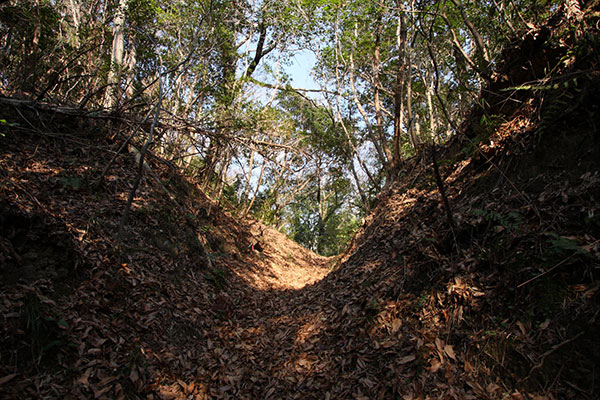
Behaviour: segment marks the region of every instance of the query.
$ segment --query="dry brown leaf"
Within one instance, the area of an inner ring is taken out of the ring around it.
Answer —
[[[165,387],[167,388],[160,388],[158,393],[161,399],[164,400],[171,400],[176,399],[180,396],[179,395],[173,388]]]
[[[452,359],[456,361],[456,356],[452,345],[445,345],[444,348],[444,352]]]
[[[486,392],[480,384],[474,381],[467,381],[466,383],[469,385],[478,396],[484,397],[486,396]]]
[[[396,334],[402,325],[402,321],[398,318],[397,318],[392,321],[392,335]]]
[[[82,385],[87,387],[88,385],[89,387],[89,377],[92,370],[91,368],[88,368],[81,377],[77,379],[77,382]]]
[[[494,382],[490,382],[487,386],[487,392],[493,394],[501,390],[501,387],[495,383]]]
[[[464,368],[465,372],[469,373],[470,374],[475,371],[473,367],[470,363],[469,361],[465,361],[464,364]]]
[[[111,389],[111,386],[107,386],[99,390],[96,390],[96,388],[93,388],[94,396],[95,399],[101,398],[103,395]]]
[[[136,368],[132,368],[129,375],[129,379],[134,383],[139,379],[139,375]]]
[[[437,372],[442,366],[441,361],[436,358],[434,358],[431,362],[429,369],[430,372],[433,373]]]
[[[402,358],[398,361],[398,364],[402,365],[410,362],[415,360],[416,358],[417,357],[413,354],[414,355],[409,355]]]
[[[107,385],[112,382],[119,378],[115,376],[110,376],[101,380],[98,384],[101,387]]]
[[[539,325],[541,326],[539,326],[541,330],[543,330],[547,329],[551,321],[550,318],[549,318],[544,321],[544,322]]]
[[[1,378],[0,379],[0,385],[4,384],[8,382],[17,376],[19,374],[12,374],[5,376]]]
[[[524,325],[521,321],[517,321],[517,325],[521,331],[523,335],[527,335],[527,331]]]
[[[303,290],[300,281],[313,283],[325,276],[321,273],[299,272],[301,266],[321,259],[273,236],[263,254],[241,255],[241,259],[216,259],[214,265],[225,272],[234,272],[224,291],[236,313],[228,322],[211,314],[212,301],[218,293],[204,278],[193,252],[181,251],[176,259],[156,251],[134,253],[122,267],[105,252],[113,243],[89,228],[88,204],[81,193],[51,193],[44,215],[55,215],[68,221],[69,231],[89,256],[85,262],[94,267],[93,282],[86,282],[69,297],[50,303],[68,323],[79,347],[79,358],[75,361],[76,383],[89,388],[97,379],[95,398],[123,398],[123,388],[106,375],[130,361],[133,340],[139,341],[139,356],[145,369],[132,368],[128,376],[136,390],[158,390],[147,398],[183,398],[195,392],[198,398],[318,397],[327,398],[396,398],[423,398],[431,388],[439,398],[474,398],[495,397],[505,383],[493,375],[492,360],[480,360],[491,337],[485,334],[487,318],[471,318],[480,314],[475,298],[495,294],[494,268],[481,268],[481,253],[489,237],[475,237],[482,250],[465,243],[463,254],[449,254],[439,242],[445,228],[436,222],[445,210],[439,202],[431,200],[429,191],[413,188],[403,192],[399,207],[387,207],[380,223],[371,221],[366,225],[377,228],[364,234],[365,245],[353,254],[354,263],[378,274],[364,274],[359,267],[350,271],[342,265],[323,286],[318,284]],[[415,293],[409,292],[424,256],[451,269],[456,257],[461,270],[443,276],[457,276],[445,291],[432,280],[430,300],[413,315]],[[110,196],[98,196],[98,229],[111,230],[120,217],[113,198],[125,199],[131,184],[131,169],[122,161],[117,161]],[[132,217],[127,236],[133,246],[146,247],[148,231],[168,224],[152,212],[140,219]],[[486,194],[468,199],[459,193],[453,198],[454,214],[460,224],[470,221],[470,210],[489,200]],[[160,210],[162,199],[153,194],[150,179],[143,184],[134,202],[135,210]],[[372,325],[356,318],[370,296],[379,300],[375,305],[392,304],[389,315],[380,311]],[[540,196],[540,201],[579,203],[586,193],[549,189]],[[537,238],[518,244],[518,234],[501,225],[493,229],[490,224],[481,235],[500,234],[514,240],[515,251],[525,251]],[[246,239],[242,220],[225,227],[214,222],[214,235],[231,236],[233,241]],[[44,191],[39,178],[49,178],[36,169],[19,181],[35,196]],[[321,322],[294,339],[307,314],[322,313]],[[424,351],[430,359],[426,374],[418,373],[416,353],[401,357],[416,348]],[[549,318],[537,327],[545,334],[526,339],[537,346],[551,334]],[[463,370],[449,360],[461,359],[463,345],[471,339],[473,347],[465,351],[477,368],[465,360]],[[431,210],[431,215],[420,215],[418,224],[402,216],[404,212],[421,211],[422,205]],[[402,373],[387,376],[384,365],[399,369],[416,384],[402,387]],[[600,286],[569,286],[578,296],[595,294]],[[64,396],[72,383],[71,376],[68,382],[54,381],[52,389]],[[41,154],[50,146],[15,150],[14,154]],[[47,160],[47,170],[69,173],[68,167]],[[501,214],[516,202],[490,204],[490,209]],[[14,374],[0,378],[0,384],[22,385]],[[491,266],[505,262],[493,251],[485,256]],[[408,300],[397,297],[394,287],[400,279]],[[493,137],[486,152],[503,147],[500,137]],[[85,165],[103,165],[105,160],[85,156]],[[536,325],[517,323],[523,336]],[[530,234],[528,217],[523,213],[522,231]],[[31,378],[36,388],[45,382],[43,374]],[[464,392],[468,374],[478,376],[468,383],[474,391]],[[389,256],[404,261],[387,269]],[[179,222],[179,210],[170,207],[170,217]],[[125,303],[118,297],[125,292],[135,301]],[[524,339],[512,332],[500,332],[508,334],[521,345]],[[215,220],[229,217],[213,208]],[[375,278],[368,290],[355,290]],[[0,306],[10,307],[9,299],[2,296]],[[559,377],[555,387],[564,390],[563,377]],[[463,313],[471,317],[469,324],[461,324]],[[30,213],[36,209],[24,203],[20,207]],[[363,375],[352,373],[355,361]],[[276,247],[284,247],[288,261]],[[447,186],[452,193],[464,188]],[[393,227],[384,220],[393,215]],[[457,161],[465,168],[471,160]],[[347,375],[341,375],[335,370],[338,365]],[[408,342],[414,347],[401,351]],[[176,232],[168,239],[177,242]],[[369,346],[377,347],[377,352],[368,351]],[[3,153],[2,166],[9,160]],[[514,399],[525,397],[516,391]],[[384,280],[392,282],[383,290]],[[319,360],[307,354],[319,354]]]
[[[444,351],[444,341],[438,337],[436,337],[435,342],[436,347],[442,354]]]

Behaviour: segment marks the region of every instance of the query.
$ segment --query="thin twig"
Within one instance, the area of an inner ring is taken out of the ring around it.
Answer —
[[[443,181],[440,176],[439,169],[436,157],[436,152],[435,145],[431,145],[431,151],[433,167],[435,179],[443,202],[446,213],[448,223],[452,232],[452,233],[457,251],[458,253],[459,249],[458,244],[456,236],[456,226],[445,189]]]
[[[127,220],[134,197],[142,177],[144,168],[144,160],[146,152],[153,141],[153,136],[162,106],[163,92],[163,88],[162,81],[159,82],[159,94],[154,113],[154,120],[151,126],[148,137],[140,152],[137,174],[128,198],[125,210],[121,218],[119,225],[117,242],[120,246],[122,239],[125,223],[126,225]]]
[[[147,121],[150,115],[150,111],[144,118],[132,131],[132,132],[129,136],[113,156],[104,168],[99,177],[97,182],[101,182],[110,167],[114,162],[118,156],[131,141],[137,132],[140,127]],[[155,122],[157,119],[155,117]]]
[[[533,373],[533,372],[542,367],[547,357],[567,344],[574,341],[584,334],[586,332],[581,332],[575,336],[560,343],[554,346],[549,350],[542,354],[542,357],[539,363],[534,366],[530,371],[527,377],[522,381],[525,381],[529,379]]]
[[[536,280],[541,277],[542,277],[551,272],[572,258],[581,253],[575,252],[558,263],[549,269],[534,277],[518,285],[517,288],[519,288]],[[600,240],[597,240],[589,246],[593,246],[599,242]]]

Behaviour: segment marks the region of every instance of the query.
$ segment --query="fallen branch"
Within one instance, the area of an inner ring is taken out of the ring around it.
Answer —
[[[542,277],[551,272],[572,258],[580,253],[575,252],[558,263],[549,269],[530,279],[518,285],[517,288],[519,288],[536,280]],[[597,240],[589,246],[593,246],[599,242],[600,242],[600,240]]]
[[[542,354],[540,362],[533,367],[532,368],[526,378],[523,379],[523,381],[529,380],[533,372],[543,367],[543,365],[547,357],[567,344],[574,341],[584,334],[584,332],[577,333],[577,335],[558,344],[553,346],[551,349]]]
[[[131,206],[144,171],[144,158],[149,146],[152,144],[154,133],[162,106],[163,92],[162,81],[159,85],[159,94],[154,113],[154,119],[150,129],[148,137],[139,153],[138,171],[132,188],[129,194],[125,210],[120,221],[119,226],[117,240],[118,246],[120,246],[125,225],[127,221]]]
[[[439,169],[436,157],[435,145],[431,145],[431,151],[433,167],[435,179],[441,196],[446,213],[447,221],[451,229],[454,239],[457,250],[458,252],[458,243],[456,239],[456,225],[453,216],[451,208],[449,202],[445,189],[443,181],[439,172]]]

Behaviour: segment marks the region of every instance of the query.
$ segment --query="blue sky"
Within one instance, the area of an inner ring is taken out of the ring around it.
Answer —
[[[292,80],[292,86],[296,88],[309,89],[318,89],[318,86],[310,75],[313,67],[316,62],[316,57],[311,51],[305,50],[301,50],[294,55],[291,60],[292,62],[292,66],[286,66],[285,69],[286,73],[289,74]]]

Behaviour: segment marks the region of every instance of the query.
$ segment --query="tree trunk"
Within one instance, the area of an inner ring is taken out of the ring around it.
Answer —
[[[393,159],[392,163],[395,171],[399,168],[401,161],[401,139],[403,119],[404,80],[406,45],[407,31],[404,18],[404,11],[401,2],[397,1],[398,14],[397,37],[398,56],[399,64],[396,73],[396,79],[394,91],[394,120]]]
[[[250,211],[257,197],[262,181],[263,175],[267,165],[264,159],[263,158],[263,163],[261,169],[257,183],[257,185],[252,198],[242,216],[242,218],[246,216]]]
[[[216,138],[211,138],[210,144],[206,153],[205,161],[206,160],[202,178],[202,190],[206,191],[214,175],[217,162],[220,155],[222,146]]]
[[[463,4],[456,0],[451,0],[454,5],[458,8],[463,19],[468,29],[472,35],[480,58],[482,69],[487,72],[489,68],[490,60],[489,52],[484,43],[483,39],[481,35],[472,22],[465,11]]]
[[[242,196],[240,205],[241,205],[243,210],[243,208],[248,201],[248,197],[250,189],[250,184],[254,162],[254,152],[252,149],[249,161],[249,167],[244,191]]]
[[[127,4],[127,0],[120,0],[113,20],[113,35],[110,70],[108,80],[109,88],[105,97],[105,107],[115,110],[118,108],[121,95],[120,84],[123,67],[124,49],[124,34],[123,29],[125,18],[125,11]]]
[[[350,58],[350,81],[351,87],[353,94],[353,99],[355,104],[365,123],[369,137],[376,151],[376,153],[380,162],[386,171],[390,170],[389,169],[389,165],[385,156],[381,143],[375,135],[374,130],[363,107],[358,98],[358,93],[354,84],[354,67],[353,56],[351,53]]]
[[[382,21],[381,11],[378,16],[376,29],[375,42],[375,47],[373,59],[374,99],[374,103],[376,118],[376,126],[377,138],[385,154],[386,165],[389,165],[393,157],[392,153],[387,145],[387,140],[385,136],[381,102],[380,97],[381,86],[380,75],[381,65],[380,56]],[[382,9],[385,3],[381,1],[380,6]]]
[[[361,183],[357,174],[356,170],[354,166],[354,161],[353,157],[350,161],[350,166],[353,177],[354,178],[357,190],[361,198],[365,212],[368,213],[370,210],[369,203],[368,205],[368,200],[364,191],[361,186]]]
[[[432,101],[434,91],[433,84],[433,80],[430,72],[426,70],[424,74],[424,81],[426,86],[425,91],[427,107],[428,111],[429,123],[430,135],[434,143],[436,139],[437,133],[437,124],[436,117],[434,112],[433,99]],[[438,137],[438,141],[441,142],[441,138]]]
[[[417,150],[419,144],[419,140],[415,133],[414,128],[414,120],[412,106],[412,73],[411,56],[408,50],[406,54],[407,70],[406,78],[407,96],[407,102],[406,111],[408,123],[407,130],[408,128],[409,138],[414,149]]]

